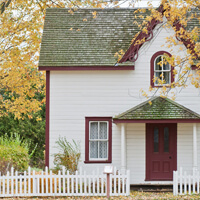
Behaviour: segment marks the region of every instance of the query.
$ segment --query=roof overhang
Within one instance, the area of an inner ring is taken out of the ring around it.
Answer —
[[[200,119],[161,119],[155,120],[157,119],[153,120],[155,119],[137,119],[139,120],[133,119],[117,119],[113,118],[113,123],[117,124],[122,123],[200,123]]]
[[[162,23],[162,22],[154,18],[147,24],[146,28],[148,32],[147,33],[142,30],[141,30],[137,36],[132,42],[132,43],[129,48],[122,57],[119,63],[123,63],[129,61],[134,62],[138,59],[139,53],[138,53],[143,44],[149,41],[154,37],[153,32],[153,31],[158,24]],[[198,58],[198,56],[195,52],[195,44],[190,38],[186,39],[181,38],[182,34],[180,33],[176,35],[176,39],[182,42],[186,48],[193,52],[196,58]],[[179,21],[177,21],[173,23],[173,27],[175,28],[176,32],[179,32],[181,28],[182,29],[186,30],[185,29]],[[165,9],[164,11],[163,6],[162,4],[161,4],[157,10],[159,12],[164,16]],[[192,70],[197,69],[193,67]],[[138,42],[141,41],[143,42]],[[168,21],[168,18],[167,19]]]
[[[113,118],[113,122],[117,124],[118,123],[200,123],[200,115],[197,113],[183,106],[178,103],[167,98],[162,97],[158,96],[156,96],[152,98],[118,115],[114,117]]]
[[[110,70],[114,71],[121,70],[134,70],[135,68],[135,66],[133,65],[129,66],[125,65],[120,65],[118,66],[39,66],[39,70],[42,71],[76,71],[80,70],[81,71],[86,71],[90,70],[94,71],[103,70],[107,71]]]

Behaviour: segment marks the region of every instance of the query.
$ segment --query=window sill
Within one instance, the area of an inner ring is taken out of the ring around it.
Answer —
[[[112,163],[111,160],[87,160],[89,161],[85,161],[83,162],[87,164],[100,163]]]

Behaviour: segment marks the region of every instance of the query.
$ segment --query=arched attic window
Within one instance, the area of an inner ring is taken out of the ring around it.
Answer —
[[[174,77],[172,71],[172,66],[167,62],[166,58],[167,54],[170,58],[171,56],[171,54],[167,52],[163,51],[159,51],[154,54],[151,59],[151,78],[150,76],[151,81],[151,83],[150,81],[152,87],[167,86],[174,82]]]

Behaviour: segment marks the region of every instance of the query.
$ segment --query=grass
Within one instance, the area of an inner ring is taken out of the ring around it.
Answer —
[[[146,192],[140,192],[132,191],[130,196],[126,197],[122,196],[118,197],[110,197],[110,200],[157,200],[157,199],[161,200],[166,200],[185,199],[192,199],[190,200],[196,199],[200,199],[200,195],[190,195],[173,196],[173,194],[171,193],[166,193]],[[69,199],[80,200],[86,200],[86,199],[90,200],[94,200],[98,199],[107,200],[107,198],[105,197],[28,197],[26,198],[5,198],[6,200],[10,199],[15,200],[24,200],[44,200],[48,199],[49,200],[58,199],[62,200],[66,199],[71,200]],[[3,199],[2,197],[1,199]]]

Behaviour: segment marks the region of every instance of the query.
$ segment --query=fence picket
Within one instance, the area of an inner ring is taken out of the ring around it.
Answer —
[[[27,192],[26,189],[27,191],[26,184],[27,180],[26,179],[26,175],[27,175],[25,170],[24,175],[24,194],[28,193]]]
[[[6,180],[7,190],[7,194],[9,194],[9,171],[8,171],[6,176]]]
[[[104,178],[102,174],[101,176],[101,195],[103,195],[104,191]]]
[[[63,181],[63,194],[65,194],[65,167],[63,165],[62,169]]]
[[[48,174],[48,168],[46,165],[45,169],[45,173],[43,173],[44,175],[44,180],[43,181],[45,185],[44,189],[45,187],[45,192],[43,193],[47,193],[45,194],[49,193],[49,189],[48,184],[49,186],[48,181],[50,181],[50,178]]]
[[[52,195],[53,191],[53,187],[52,183],[53,183],[52,170],[50,170],[50,192]]]
[[[58,193],[57,192],[57,180],[55,174],[54,176],[54,194]]]
[[[187,194],[187,172],[185,170],[184,175],[184,194]]]
[[[88,183],[89,190],[89,194],[91,194],[91,176],[87,177],[89,178],[89,185]]]
[[[59,190],[59,194],[61,194],[61,171],[59,169],[58,174],[58,180]]]
[[[100,194],[99,189],[100,186],[99,185],[100,181],[99,178],[100,180],[99,175],[99,168],[97,168],[97,173],[96,171],[97,175],[97,196],[101,195]]]
[[[73,196],[71,195],[80,196],[106,196],[106,176],[103,172],[99,173],[99,168],[90,174],[86,174],[86,170],[83,174],[82,168],[74,174],[69,174],[69,171],[65,172],[65,168],[62,168],[62,172],[58,170],[58,174],[53,174],[51,170],[49,174],[47,166],[44,172],[36,173],[34,169],[32,172],[29,166],[28,170],[23,173],[18,175],[18,172],[11,168],[11,172],[7,172],[6,176],[0,176],[0,197],[22,196]],[[130,172],[128,171],[124,174],[122,174],[114,168],[114,174],[110,176],[110,196],[119,195],[129,195],[130,189]]]
[[[16,180],[15,187],[16,185],[15,191],[18,196],[18,172],[16,170],[15,174]]]
[[[200,182],[199,177],[199,172],[197,172],[197,194],[199,194],[199,180]]]
[[[118,196],[121,192],[121,186],[120,179],[119,174],[120,176],[120,169],[118,172]]]
[[[3,176],[3,194],[5,197],[5,176]]]
[[[14,169],[15,168],[11,167],[11,194],[13,197],[14,193],[14,179],[13,181],[14,173]],[[0,183],[0,187],[1,189],[1,181]],[[0,189],[0,194],[1,194],[1,190]]]
[[[30,196],[31,192],[31,169],[29,165],[28,170],[28,177],[29,175],[28,182],[28,193]]]
[[[86,171],[84,171],[83,174],[83,195],[86,196]],[[81,169],[81,174],[82,172],[82,167]]]
[[[182,166],[180,169],[180,193],[182,196]]]
[[[189,189],[187,190],[189,190],[189,194],[191,194],[191,176],[189,174],[188,179],[189,179],[188,184]]]
[[[126,192],[127,196],[130,195],[130,181],[129,176],[130,178],[130,170],[127,170],[127,175],[126,182],[127,180],[126,187]]]

